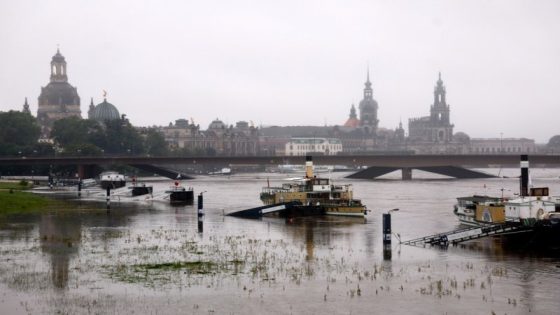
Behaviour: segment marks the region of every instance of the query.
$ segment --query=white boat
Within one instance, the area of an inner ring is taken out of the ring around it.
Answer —
[[[230,168],[225,167],[221,169],[221,170],[213,172],[209,172],[208,175],[231,175],[232,171],[231,172],[231,168]]]
[[[123,187],[126,185],[126,176],[113,171],[107,171],[109,172],[104,172],[99,175],[100,184],[103,189],[111,188],[112,189]]]

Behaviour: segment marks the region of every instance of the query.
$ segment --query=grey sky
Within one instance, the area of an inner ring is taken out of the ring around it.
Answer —
[[[560,1],[187,1],[0,1],[0,110],[21,109],[25,96],[29,98],[32,112],[36,113],[38,95],[49,79],[49,64],[58,44],[68,63],[69,82],[78,88],[84,116],[92,96],[97,104],[102,100],[102,90],[108,90],[108,99],[136,125],[164,125],[178,118],[192,118],[205,129],[216,116],[231,125],[240,120],[252,121],[257,125],[327,125],[343,124],[348,115],[351,103],[359,103],[369,61],[375,99],[379,102],[380,127],[395,128],[401,118],[407,128],[408,118],[428,115],[438,71],[442,72],[456,132],[463,131],[474,137],[529,137],[543,143],[560,131],[558,122],[560,111]]]

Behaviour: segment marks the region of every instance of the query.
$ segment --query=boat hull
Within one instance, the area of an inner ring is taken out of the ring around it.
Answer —
[[[103,190],[104,189],[108,189],[106,188],[115,189],[120,188],[125,186],[126,185],[126,181],[122,181],[118,180],[120,181],[101,181],[100,184]]]
[[[132,196],[139,196],[148,194],[152,194],[153,190],[153,187],[151,186],[135,186],[131,188],[132,190],[131,189]]]
[[[170,197],[169,195],[170,203],[173,204],[193,204],[194,200],[194,194],[193,190],[185,190],[183,191],[174,191],[170,192]]]

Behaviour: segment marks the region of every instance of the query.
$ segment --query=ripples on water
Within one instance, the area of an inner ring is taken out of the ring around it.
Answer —
[[[393,230],[404,240],[455,229],[459,226],[452,212],[455,197],[476,194],[500,195],[502,187],[507,196],[518,190],[518,179],[454,180],[418,172],[414,174],[422,179],[405,182],[398,180],[399,174],[391,174],[378,181],[350,180],[337,173],[331,175],[336,182],[353,184],[355,193],[372,211],[365,220],[339,217],[300,218],[288,221],[272,218],[253,220],[225,217],[221,214],[260,205],[258,194],[269,178],[271,185],[279,185],[288,176],[277,174],[240,174],[229,177],[202,177],[188,183],[198,192],[206,190],[203,232],[198,232],[196,206],[172,207],[163,202],[113,203],[110,213],[106,213],[103,202],[77,201],[70,210],[0,219],[0,313],[150,313],[239,314],[256,313],[307,314],[318,313],[361,314],[379,313],[398,314],[408,313],[491,314],[557,313],[560,308],[557,291],[560,286],[560,259],[556,251],[537,251],[501,238],[478,240],[445,249],[399,246],[395,239],[389,260],[381,244],[381,214],[388,209],[400,208],[393,216]],[[559,169],[533,169],[533,181],[536,186],[549,186],[552,193],[560,194]],[[519,170],[484,170],[508,176],[517,176]],[[155,190],[164,190],[170,182],[154,182]]]

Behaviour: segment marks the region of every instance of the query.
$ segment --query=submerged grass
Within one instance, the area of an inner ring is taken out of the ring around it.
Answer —
[[[217,264],[207,261],[185,261],[183,262],[169,262],[165,263],[145,264],[134,265],[133,267],[138,271],[147,270],[174,270],[185,269],[192,273],[196,273],[203,274],[209,273],[218,266]]]
[[[231,264],[238,265],[239,261],[232,261],[225,264],[208,261],[197,260],[195,261],[182,261],[128,265],[121,264],[116,266],[104,266],[110,277],[116,280],[129,283],[137,283],[149,286],[161,285],[175,281],[182,276],[177,276],[176,272],[186,275],[212,275],[231,272]]]
[[[49,199],[49,198],[18,190],[0,190],[0,216],[12,214],[35,213],[43,211],[48,209],[52,209],[54,206],[61,205],[62,201]]]

